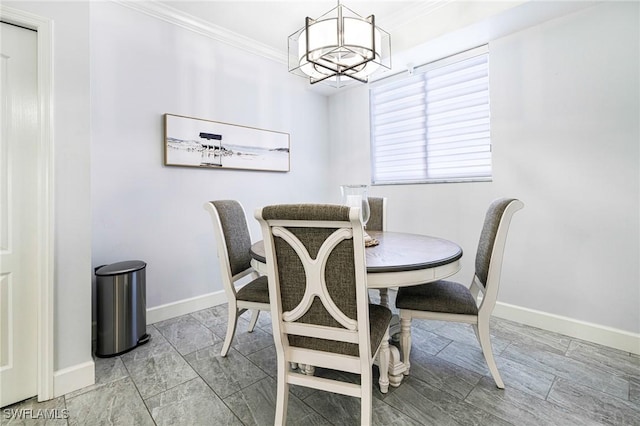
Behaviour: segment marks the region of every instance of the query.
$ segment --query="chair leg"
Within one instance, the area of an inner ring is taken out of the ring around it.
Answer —
[[[480,337],[477,325],[476,324],[472,324],[472,327],[475,333],[477,339],[480,344],[481,344]]]
[[[400,345],[402,353],[402,361],[406,368],[405,367],[404,375],[409,375],[410,363],[411,339],[411,317],[406,318],[402,316],[401,312],[401,334]]]
[[[379,384],[381,393],[385,394],[388,392],[389,384],[389,374],[388,376],[390,358],[389,339],[388,330],[387,330],[382,340],[378,355],[380,377],[379,380]]]
[[[367,426],[372,424],[372,373],[371,368],[366,369],[368,370],[362,372],[361,377],[361,425]]]
[[[237,325],[238,315],[239,317],[238,309],[234,306],[228,306],[228,316],[227,331],[224,343],[221,352],[221,356],[225,357],[227,354],[234,336]]]
[[[280,426],[281,425],[285,425],[287,416],[288,399],[289,391],[289,385],[287,381],[287,377],[288,373],[287,368],[287,362],[278,360],[277,385],[276,405],[274,425]]]
[[[386,289],[379,289],[380,303],[380,305],[388,308],[389,306],[388,289],[384,288]]]
[[[481,348],[488,367],[498,388],[504,389],[504,385],[496,365],[492,350],[490,339],[489,325],[488,321],[481,321],[479,318],[478,325],[473,327],[477,329],[477,334],[479,338]]]
[[[251,319],[249,324],[248,331],[249,332],[253,332],[259,316],[260,312],[260,310],[258,309],[254,309],[256,310],[253,310]]]

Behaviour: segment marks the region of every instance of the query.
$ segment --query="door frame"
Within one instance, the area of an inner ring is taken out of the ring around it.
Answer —
[[[37,332],[38,362],[37,382],[38,402],[54,398],[54,229],[54,158],[53,153],[54,141],[53,98],[53,20],[20,10],[0,5],[0,16],[3,21],[32,29],[37,31],[37,59],[38,111],[39,123],[37,151],[37,227],[38,249],[35,255],[36,261],[38,289],[37,314]]]

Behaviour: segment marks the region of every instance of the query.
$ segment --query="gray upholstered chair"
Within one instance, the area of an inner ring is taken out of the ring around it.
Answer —
[[[409,374],[411,345],[410,336],[411,322],[413,318],[468,323],[472,325],[481,347],[488,367],[498,388],[504,389],[504,384],[498,370],[494,359],[490,340],[489,321],[496,302],[499,287],[503,256],[507,234],[513,214],[525,206],[520,200],[503,198],[494,201],[488,208],[481,234],[475,261],[475,274],[470,288],[458,283],[443,280],[411,287],[403,287],[399,289],[396,300],[396,307],[400,310],[401,330],[401,347],[406,370],[405,374]],[[478,297],[481,292],[482,296],[480,302]]]
[[[370,217],[366,225],[366,229],[372,231],[386,231],[386,213],[387,199],[384,197],[368,197],[368,200],[370,208]]]
[[[228,319],[227,332],[221,353],[222,356],[226,356],[234,336],[237,325],[238,317],[247,310],[254,310],[249,326],[249,332],[253,332],[260,311],[270,311],[267,277],[259,275],[250,265],[251,259],[250,253],[251,239],[244,210],[240,203],[234,200],[219,200],[206,203],[204,207],[211,215],[213,222],[224,289],[228,302]],[[236,282],[248,276],[253,279],[241,287],[236,288]]]
[[[388,376],[389,356],[388,327],[392,314],[388,308],[368,302],[363,229],[358,208],[337,205],[299,204],[269,206],[257,211],[255,215],[262,227],[268,272],[274,340],[277,354],[278,375],[275,425],[285,424],[286,418],[289,385],[293,384],[361,398],[361,424],[370,424],[372,413],[372,366],[377,354],[379,358],[381,392],[387,392],[389,383]],[[359,374],[361,378],[360,384],[348,383],[301,373],[288,367],[290,363],[308,365]]]
[[[365,228],[369,231],[386,231],[386,223],[387,215],[386,217],[387,197],[368,197],[368,200],[370,208],[370,217]],[[385,289],[379,289],[380,303],[384,306],[388,306],[388,289],[384,288]]]

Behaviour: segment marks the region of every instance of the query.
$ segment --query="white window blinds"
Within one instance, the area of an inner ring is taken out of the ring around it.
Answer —
[[[373,184],[471,181],[491,179],[491,156],[488,57],[487,47],[483,47],[416,68],[413,75],[401,78],[391,77],[376,84],[370,89],[370,104]]]

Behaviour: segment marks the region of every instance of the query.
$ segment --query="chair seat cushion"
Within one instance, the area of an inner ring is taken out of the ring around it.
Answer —
[[[441,280],[434,282],[415,286],[401,287],[398,291],[396,301],[396,308],[401,309],[445,313],[473,315],[477,315],[478,309],[473,296],[468,288],[461,284],[454,282]]]
[[[269,293],[267,276],[260,276],[254,280],[244,286],[237,291],[236,299],[238,300],[261,303],[269,303]]]
[[[358,344],[293,335],[289,335],[289,344],[293,346],[353,356],[359,356],[358,348]],[[373,355],[379,347],[391,320],[392,314],[390,310],[383,306],[375,304],[369,304],[369,316],[370,334],[371,354]]]

